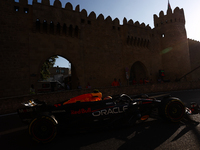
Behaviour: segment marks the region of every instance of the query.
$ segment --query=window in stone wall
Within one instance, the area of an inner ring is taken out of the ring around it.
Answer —
[[[73,28],[71,24],[69,27],[69,36],[71,36],[72,38],[73,32]]]
[[[134,45],[136,45],[137,39],[137,37],[135,37],[134,41]]]
[[[131,37],[130,40],[130,45],[133,45],[133,37]]]
[[[24,8],[24,13],[27,13],[25,14],[29,13],[29,9],[28,8]]]
[[[140,43],[140,38],[138,38],[137,45],[138,47]]]
[[[165,36],[164,32],[162,35],[161,33],[161,37],[164,38]]]
[[[150,41],[148,39],[146,46],[148,49]]]
[[[48,21],[44,20],[43,25],[43,32],[46,33],[47,33],[47,22]]]
[[[75,28],[75,34],[74,32],[75,37],[77,37],[78,39],[79,33],[79,29],[77,25]]]
[[[129,46],[130,37],[128,35],[127,39],[127,43]]]
[[[62,31],[65,36],[67,33],[67,27],[65,23],[63,26],[63,31]]]
[[[54,25],[53,21],[51,21],[50,26],[50,34],[54,34]]]
[[[60,32],[61,28],[60,23],[57,23],[56,32],[59,36],[60,34]]]
[[[19,12],[19,6],[14,6],[14,10],[17,12]]]
[[[85,23],[85,19],[81,19],[81,23]]]
[[[91,25],[91,21],[89,20],[88,19],[88,24]]]
[[[145,38],[143,45],[144,48],[146,44],[146,40]]]
[[[142,48],[143,43],[143,39],[141,39],[140,45]]]
[[[36,31],[39,32],[40,32],[40,20],[38,18],[36,21]]]

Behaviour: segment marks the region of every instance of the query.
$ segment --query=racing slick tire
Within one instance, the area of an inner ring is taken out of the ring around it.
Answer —
[[[160,113],[161,117],[162,117],[172,122],[178,122],[182,120],[185,114],[185,106],[182,101],[177,98],[169,97],[171,98],[166,98],[162,100],[162,101],[160,109]]]
[[[32,122],[30,124],[28,130],[29,128],[29,133],[33,140],[37,141],[39,143],[47,143],[53,140],[57,134],[57,121],[53,118],[49,116],[39,116],[32,120]]]

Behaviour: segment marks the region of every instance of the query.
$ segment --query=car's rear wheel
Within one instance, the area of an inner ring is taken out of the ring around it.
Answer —
[[[57,124],[55,120],[51,117],[47,116],[36,117],[30,124],[29,127],[29,133],[33,139],[40,143],[46,143],[52,141],[55,137],[57,133]]]
[[[182,102],[181,100],[174,98],[175,99],[171,98],[173,99],[166,99],[162,101],[161,112],[160,111],[161,116],[173,122],[178,122],[182,120],[185,114],[185,106]]]

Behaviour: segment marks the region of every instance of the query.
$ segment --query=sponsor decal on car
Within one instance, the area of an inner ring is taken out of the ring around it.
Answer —
[[[107,109],[97,110],[99,111],[93,111],[92,115],[96,117],[99,116],[104,115],[115,114],[122,113],[126,110],[128,109],[128,105],[126,105],[120,108],[121,107],[115,107]]]
[[[83,114],[92,112],[91,109],[92,108],[84,109],[83,108],[81,109],[77,110],[79,111],[71,110],[71,113],[72,115],[77,114]]]
[[[32,112],[36,110],[36,108],[26,108],[22,109],[20,109],[19,108],[18,113],[23,113]]]

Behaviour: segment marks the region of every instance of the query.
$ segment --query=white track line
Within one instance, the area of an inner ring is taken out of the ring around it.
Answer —
[[[14,113],[6,114],[0,115],[0,117],[8,116],[12,115],[16,115],[18,113],[16,112]]]
[[[1,136],[15,132],[27,129],[29,127],[26,126],[22,126],[24,127],[14,128],[16,129],[11,129],[6,131],[0,132],[0,136]]]
[[[169,95],[171,95],[169,93],[168,94],[164,94],[152,96],[148,97],[150,98],[155,98],[164,96]]]

